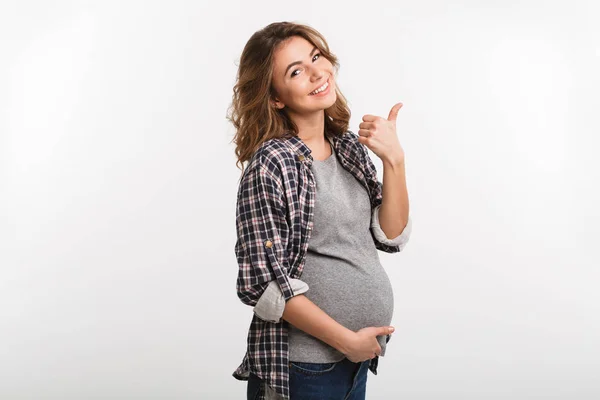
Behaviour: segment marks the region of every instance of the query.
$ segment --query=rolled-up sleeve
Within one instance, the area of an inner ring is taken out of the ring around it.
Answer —
[[[282,316],[284,312],[286,302],[283,294],[279,286],[276,281],[271,281],[261,296],[253,310],[256,315],[263,320],[276,323],[280,322]],[[294,296],[305,293],[309,290],[308,284],[299,279],[289,278],[289,280]]]
[[[381,228],[379,221],[379,209],[381,208],[381,204],[373,209],[372,221],[371,225],[372,231],[374,235],[378,241],[389,246],[398,246],[400,251],[405,247],[409,240],[411,234],[412,228],[412,220],[409,214],[408,221],[404,229],[401,234],[396,237],[391,239],[387,237]]]
[[[237,239],[235,246],[235,251],[238,263],[237,294],[239,298],[243,303],[254,307],[268,286],[273,282],[278,285],[286,300],[294,296],[288,277],[289,264],[287,251],[288,229],[286,213],[286,207],[280,181],[262,164],[247,171],[241,181],[238,193],[236,212]]]

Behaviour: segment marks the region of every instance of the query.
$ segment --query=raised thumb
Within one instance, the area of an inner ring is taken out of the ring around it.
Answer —
[[[396,121],[398,113],[400,109],[403,105],[402,103],[398,103],[394,105],[391,110],[388,117],[388,121]]]

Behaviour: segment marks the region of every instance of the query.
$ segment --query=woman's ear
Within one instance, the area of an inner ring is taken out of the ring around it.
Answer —
[[[277,100],[272,100],[270,101],[272,106],[278,109],[282,109],[286,106],[283,103]]]

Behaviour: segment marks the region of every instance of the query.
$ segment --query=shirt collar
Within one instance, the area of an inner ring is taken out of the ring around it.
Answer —
[[[300,161],[306,161],[309,167],[313,163],[312,150],[297,136],[290,136],[285,138],[288,144],[297,155]],[[335,151],[338,152],[338,145],[341,138],[335,135],[327,136]]]

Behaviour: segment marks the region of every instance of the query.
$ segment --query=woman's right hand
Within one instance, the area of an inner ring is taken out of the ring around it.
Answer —
[[[355,363],[362,362],[366,360],[371,359],[381,354],[381,347],[378,342],[377,336],[384,336],[390,334],[394,331],[394,328],[390,326],[385,326],[383,327],[367,327],[359,330],[352,335],[346,344],[346,348],[344,352],[346,358]]]

